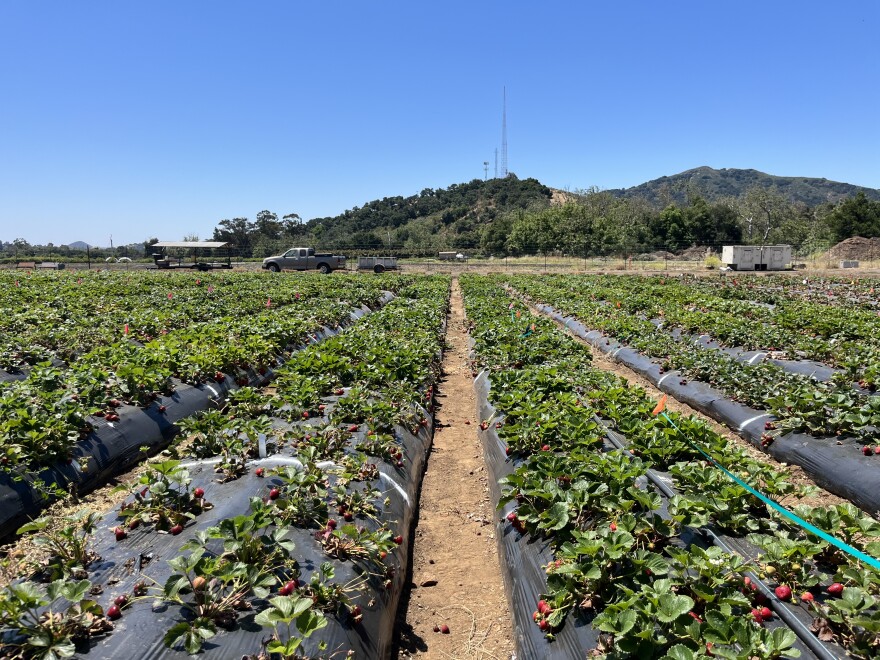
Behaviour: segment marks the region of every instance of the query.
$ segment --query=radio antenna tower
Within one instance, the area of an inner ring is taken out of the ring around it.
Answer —
[[[503,89],[503,104],[502,127],[501,163],[501,167],[500,174],[501,178],[506,178],[508,174],[508,161],[507,138],[506,113],[506,85]]]
[[[488,168],[489,164],[488,160],[483,162],[484,168],[484,180],[485,182],[488,178]]]

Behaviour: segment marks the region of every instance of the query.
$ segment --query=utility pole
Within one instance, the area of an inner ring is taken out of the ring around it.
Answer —
[[[506,103],[506,85],[503,89],[503,104],[502,127],[501,163],[501,178],[506,178],[508,175],[508,160],[507,137]]]
[[[488,181],[488,171],[489,161],[485,161],[483,162],[484,168],[484,181]]]

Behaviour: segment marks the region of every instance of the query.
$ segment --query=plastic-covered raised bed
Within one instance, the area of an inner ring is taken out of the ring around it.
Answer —
[[[598,331],[590,330],[578,319],[564,316],[547,304],[536,304],[539,310],[563,325],[597,349],[646,378],[661,390],[727,426],[781,462],[797,465],[803,468],[818,485],[850,501],[875,516],[880,515],[880,463],[874,460],[865,460],[861,453],[853,450],[861,443],[836,437],[818,437],[801,433],[773,434],[771,443],[766,441],[775,419],[769,412],[748,407],[732,400],[722,392],[702,382],[691,380],[676,371],[664,371],[658,364],[634,349],[608,338]]]
[[[56,487],[80,495],[91,491],[168,444],[178,432],[177,422],[205,409],[223,404],[228,394],[245,385],[258,385],[268,382],[273,376],[273,368],[257,372],[252,369],[237,378],[228,374],[211,382],[195,386],[175,381],[171,395],[158,397],[149,407],[120,405],[116,408],[117,420],[108,422],[106,418],[92,417],[90,425],[92,429],[85,438],[76,443],[69,462],[57,462],[39,472],[0,472],[0,538],[8,537],[27,519],[37,514],[53,499],[49,490]],[[308,336],[306,346],[335,335],[371,311],[367,306],[351,311],[348,319],[333,327],[317,327]],[[275,366],[283,364],[287,356],[302,347],[290,345],[284,354],[276,356]],[[378,302],[382,306],[394,297],[387,291]]]
[[[416,497],[432,435],[433,382],[438,374],[448,292],[448,279],[427,278],[402,290],[400,299],[335,337],[300,351],[281,367],[270,389],[237,392],[223,415],[206,412],[187,428],[194,434],[187,452],[205,455],[220,447],[217,456],[191,460],[151,462],[123,506],[100,517],[93,548],[101,558],[84,567],[101,612],[93,612],[104,629],[111,618],[114,630],[95,629],[92,639],[67,639],[84,657],[164,657],[170,650],[199,652],[207,657],[340,657],[390,657],[395,612],[404,584]],[[4,620],[2,643],[11,651],[21,642],[19,621]],[[61,597],[50,606],[68,622],[74,617]],[[9,602],[22,594],[21,587],[0,595]],[[126,598],[120,611],[108,609],[120,596]],[[75,584],[76,575],[66,577],[66,585]]]
[[[867,616],[876,618],[880,578],[852,556],[844,556],[772,510],[704,459],[693,441],[774,498],[803,495],[785,476],[730,445],[697,420],[673,415],[670,422],[650,414],[655,403],[617,377],[592,369],[584,347],[516,304],[490,279],[462,277],[466,310],[473,329],[475,367],[489,367],[475,380],[484,449],[491,475],[501,480],[490,492],[502,502],[496,529],[511,610],[518,627],[518,653],[525,657],[582,657],[594,652],[620,658],[769,657],[844,657],[840,649],[823,641],[839,642],[855,658],[880,640],[859,627],[859,615],[844,611],[859,599]],[[880,526],[853,507],[798,507],[797,513],[844,539],[866,531],[858,546],[875,553]]]

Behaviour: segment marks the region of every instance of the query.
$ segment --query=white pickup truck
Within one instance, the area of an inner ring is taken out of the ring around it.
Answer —
[[[346,257],[328,254],[316,254],[314,248],[304,248],[296,247],[288,250],[282,255],[268,257],[263,260],[262,268],[273,272],[279,272],[283,270],[317,270],[324,274],[328,274],[334,270],[345,268]]]

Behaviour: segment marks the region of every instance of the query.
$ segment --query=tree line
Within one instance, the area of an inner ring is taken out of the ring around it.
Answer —
[[[718,247],[724,244],[791,244],[803,252],[823,249],[851,236],[880,237],[880,202],[869,199],[862,193],[834,204],[809,205],[793,202],[775,191],[756,187],[739,196],[710,200],[692,193],[684,203],[669,203],[661,209],[640,198],[624,198],[595,189],[556,193],[533,178],[521,180],[512,175],[503,179],[477,180],[440,189],[427,188],[410,197],[388,197],[348,210],[337,216],[303,221],[297,213],[280,214],[262,209],[252,221],[244,216],[221,220],[213,231],[212,240],[230,242],[239,258],[262,258],[294,245],[313,246],[323,250],[337,250],[346,254],[390,252],[402,256],[427,256],[443,250],[463,251],[471,255],[498,256],[553,253],[583,256],[630,255],[662,251],[675,253],[694,246]],[[84,253],[65,246],[34,246],[20,238],[7,243],[0,241],[0,259],[8,260],[35,257],[65,260],[85,257]],[[92,259],[149,256],[152,238],[140,244],[92,250]]]

